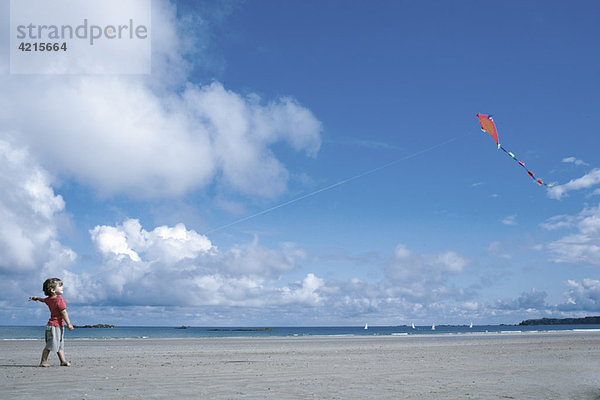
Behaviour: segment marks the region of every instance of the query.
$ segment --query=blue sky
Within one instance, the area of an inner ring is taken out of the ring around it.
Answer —
[[[192,2],[160,0],[152,2],[152,75],[10,75],[7,58],[0,66],[1,93],[0,130],[0,272],[6,288],[0,296],[0,314],[5,324],[42,324],[47,312],[26,302],[28,296],[41,294],[42,280],[53,275],[63,278],[71,319],[77,323],[115,323],[121,325],[301,325],[516,323],[527,318],[581,316],[600,313],[600,163],[596,147],[600,56],[597,50],[599,4],[580,0],[575,7],[562,1],[320,1]],[[493,114],[502,144],[554,188],[539,187],[479,129],[476,113]],[[1,48],[8,54],[8,6],[5,2]]]

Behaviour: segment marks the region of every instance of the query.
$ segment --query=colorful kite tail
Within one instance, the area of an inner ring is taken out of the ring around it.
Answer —
[[[527,171],[527,173],[538,185],[542,186],[551,187],[555,185],[554,183],[548,184],[544,183],[542,179],[538,178],[537,179],[532,171],[531,171],[526,167],[524,162],[519,160],[514,154],[503,147],[503,146],[499,145],[499,149],[503,150],[503,151],[515,161],[523,168]]]

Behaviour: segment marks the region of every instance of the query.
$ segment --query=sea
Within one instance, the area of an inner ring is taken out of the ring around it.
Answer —
[[[367,330],[362,326],[353,326],[293,327],[161,327],[137,326],[122,326],[111,328],[77,328],[72,331],[64,331],[68,340],[88,339],[108,340],[131,339],[165,339],[247,337],[249,338],[268,337],[347,336],[405,336],[428,335],[434,338],[442,338],[454,335],[485,334],[498,335],[512,335],[529,334],[539,332],[554,332],[558,333],[577,332],[600,332],[600,325],[534,325],[530,326],[508,325],[475,325],[471,327],[467,325],[441,325],[432,330],[432,326],[398,326],[369,326]],[[6,341],[17,340],[44,340],[44,326],[0,326],[0,340]]]

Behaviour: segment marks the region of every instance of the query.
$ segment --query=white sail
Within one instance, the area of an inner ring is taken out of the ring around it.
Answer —
[[[368,329],[368,325],[366,322],[364,329],[367,330]]]
[[[435,329],[435,324],[436,323],[432,324],[432,326],[431,330],[435,330],[436,328]]]
[[[473,324],[471,321],[469,328],[473,328]]]
[[[416,329],[414,323],[411,324],[412,328],[412,329]]]

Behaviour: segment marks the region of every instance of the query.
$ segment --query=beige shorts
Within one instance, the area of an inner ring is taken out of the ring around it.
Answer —
[[[58,327],[50,325],[46,325],[45,336],[46,345],[45,348],[51,352],[56,352],[64,350],[64,327]]]

